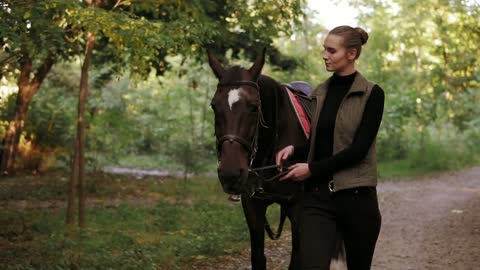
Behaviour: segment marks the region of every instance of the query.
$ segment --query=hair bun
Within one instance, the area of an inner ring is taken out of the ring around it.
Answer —
[[[369,36],[367,32],[363,29],[360,27],[355,27],[355,31],[356,31],[360,34],[362,46],[363,45],[368,41]]]

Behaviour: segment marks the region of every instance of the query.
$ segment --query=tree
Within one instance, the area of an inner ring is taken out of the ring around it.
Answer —
[[[11,117],[5,138],[3,138],[0,161],[0,171],[2,175],[13,173],[15,159],[21,134],[24,129],[28,107],[33,97],[37,92],[54,63],[68,59],[70,53],[76,51],[75,45],[69,41],[69,35],[61,25],[63,17],[62,12],[68,3],[64,1],[51,1],[47,2],[29,1],[20,2],[16,1],[0,1],[0,17],[2,21],[0,28],[0,43],[2,50],[0,55],[1,71],[1,76],[16,79],[18,87],[15,109]]]
[[[204,61],[203,47],[208,46],[221,53],[233,48],[234,56],[244,49],[248,56],[253,57],[257,48],[268,45],[272,63],[287,68],[295,67],[295,61],[284,57],[274,48],[272,40],[283,33],[290,33],[302,14],[301,7],[304,0],[271,1],[267,4],[262,1],[199,1],[153,1],[107,0],[97,1],[100,8],[87,10],[81,1],[68,0],[36,1],[8,1],[0,1],[2,23],[0,30],[2,50],[0,57],[2,65],[2,76],[8,76],[19,81],[18,108],[12,117],[8,134],[5,138],[2,162],[3,171],[12,173],[18,141],[24,125],[26,111],[31,100],[40,87],[41,83],[54,63],[71,59],[81,55],[85,35],[82,28],[87,24],[96,35],[96,51],[91,63],[104,73],[98,78],[107,81],[114,75],[128,70],[133,76],[144,77],[154,68],[160,76],[168,67],[165,56],[177,54],[196,57],[199,61]],[[19,77],[15,70],[23,70]],[[26,78],[35,77],[27,83]]]
[[[360,18],[361,23],[365,25],[371,33],[372,39],[368,41],[368,47],[362,61],[371,76],[379,82],[384,82],[399,91],[413,91],[417,93],[417,97],[426,101],[422,103],[422,111],[417,113],[424,118],[425,123],[442,116],[437,108],[442,105],[449,107],[455,105],[453,96],[466,90],[479,87],[478,78],[480,71],[479,59],[480,55],[480,32],[478,28],[480,21],[480,4],[470,1],[458,1],[428,0],[421,3],[410,0],[370,0],[368,1],[352,1],[362,12]],[[461,108],[456,106],[450,114],[453,120],[456,111]]]
[[[102,78],[107,81],[112,74],[118,74],[128,70],[133,77],[143,78],[154,68],[160,76],[168,67],[165,56],[178,54],[203,59],[203,47],[208,46],[215,47],[222,52],[231,47],[236,54],[243,49],[247,52],[255,53],[254,48],[272,43],[272,38],[292,29],[291,22],[295,22],[301,13],[301,0],[272,1],[268,5],[262,1],[153,1],[108,0],[64,1],[55,0],[51,1],[0,1],[2,18],[1,33],[2,55],[1,53],[2,75],[18,79],[19,92],[17,98],[17,108],[6,137],[4,150],[2,156],[2,172],[12,173],[19,139],[23,128],[28,105],[53,65],[59,61],[73,59],[81,55],[81,48],[85,48],[80,89],[77,140],[72,170],[71,193],[75,196],[76,178],[82,186],[83,164],[83,112],[88,91],[88,66],[90,62],[97,66],[103,66],[106,71]],[[69,212],[68,222],[71,224],[73,215]],[[97,49],[93,50],[94,42]]]
[[[78,178],[79,198],[79,226],[85,226],[84,211],[84,196],[82,196],[84,187],[84,159],[83,130],[84,108],[88,78],[88,66],[93,48],[95,36],[104,41],[101,48],[106,52],[102,55],[111,55],[115,57],[108,62],[116,64],[121,63],[127,63],[131,74],[145,76],[153,66],[162,73],[164,58],[167,54],[176,54],[189,55],[199,51],[199,47],[211,42],[216,32],[211,29],[220,24],[209,17],[211,2],[197,1],[188,4],[181,1],[168,1],[160,3],[153,1],[136,4],[126,0],[108,1],[91,0],[86,2],[87,6],[68,10],[68,23],[74,29],[85,29],[86,35],[86,48],[81,81],[79,102],[78,127],[77,136],[70,188],[69,204],[67,218],[67,223],[73,224],[73,203]],[[260,1],[254,2],[254,8],[258,7],[268,13],[272,12],[271,8]],[[296,1],[281,1],[285,5],[295,7]],[[248,23],[265,20],[255,16],[247,16],[247,20],[252,17],[257,19]],[[247,11],[256,12],[246,2]],[[230,16],[236,16],[237,9],[227,10],[234,12]],[[270,37],[274,31],[269,34],[263,33],[266,38]],[[266,16],[267,21],[276,17]],[[280,25],[287,25],[284,21]],[[289,8],[282,10],[288,12]],[[290,16],[296,17],[291,14],[286,14]],[[226,2],[229,4],[237,2]]]
[[[382,85],[388,86],[383,127],[380,138],[388,137],[384,145],[390,145],[394,153],[407,147],[406,138],[402,133],[407,125],[412,123],[420,137],[420,148],[422,148],[425,128],[437,121],[444,125],[452,123],[461,130],[468,126],[477,116],[473,107],[464,103],[469,99],[473,102],[478,99],[472,93],[480,88],[479,80],[480,72],[480,32],[478,28],[480,24],[480,5],[475,1],[460,1],[430,0],[421,2],[410,0],[368,0],[366,1],[349,1],[360,10],[360,24],[366,28],[370,35],[367,48],[360,59],[360,69],[365,71],[368,77]],[[402,158],[402,154],[394,156]]]

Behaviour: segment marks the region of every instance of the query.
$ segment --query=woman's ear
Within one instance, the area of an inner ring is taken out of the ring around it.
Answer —
[[[347,59],[350,61],[352,61],[356,59],[357,57],[357,52],[358,52],[356,48],[349,48],[351,49],[347,49]]]

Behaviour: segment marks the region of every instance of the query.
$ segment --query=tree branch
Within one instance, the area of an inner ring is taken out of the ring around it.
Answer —
[[[123,0],[117,0],[117,1],[113,7],[112,10],[113,10],[119,6],[123,4],[122,1]]]

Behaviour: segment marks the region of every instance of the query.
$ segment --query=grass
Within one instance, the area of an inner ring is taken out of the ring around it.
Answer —
[[[398,160],[380,161],[378,164],[378,171],[380,178],[405,177],[411,177],[424,175],[432,173],[452,170],[456,170],[473,166],[476,166],[480,164],[480,157],[476,151],[459,147],[455,148],[447,145],[429,145],[422,150],[412,151],[406,159]]]
[[[129,155],[121,157],[118,162],[118,166],[125,167],[135,168],[140,169],[153,169],[164,168],[170,170],[177,170],[181,171],[185,168],[182,165],[174,162],[173,163],[171,159],[164,155],[158,155],[154,156],[150,155],[140,155],[137,154],[133,155]]]
[[[423,167],[412,167],[410,160],[399,160],[395,161],[378,162],[378,173],[380,179],[384,178],[401,177],[406,177],[422,175],[426,174],[434,171]]]
[[[480,163],[480,145],[478,144],[480,137],[480,131],[475,125],[468,129],[460,130],[453,125],[447,122],[431,123],[421,129],[417,122],[413,121],[403,128],[401,139],[391,140],[383,140],[377,151],[379,163],[378,170],[381,177],[398,177],[423,175],[443,171],[456,170],[473,166],[478,166]],[[401,160],[386,160],[395,158]]]
[[[110,175],[89,175],[88,181],[89,197],[99,203],[89,206],[87,214],[88,225],[86,229],[69,228],[64,225],[65,215],[65,206],[53,208],[35,208],[3,207],[0,219],[0,269],[184,269],[190,260],[196,257],[211,256],[235,253],[248,247],[248,232],[240,204],[227,201],[227,196],[223,193],[217,180],[213,178],[196,178],[188,179],[156,178],[134,179]],[[60,172],[35,177],[21,176],[0,181],[0,201],[14,201],[25,200],[34,204],[39,201],[50,200],[63,200],[67,181]],[[115,200],[125,202],[120,204],[108,203]]]

